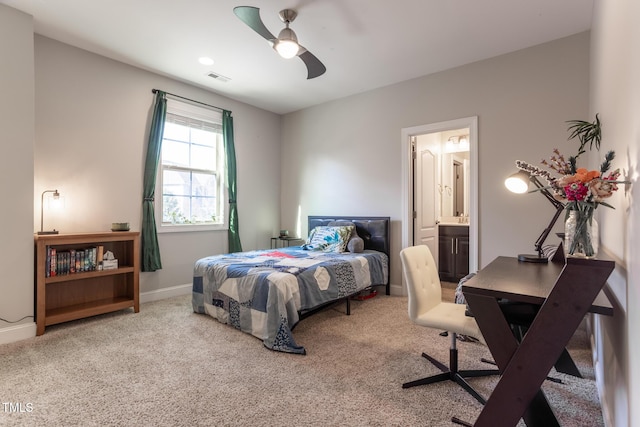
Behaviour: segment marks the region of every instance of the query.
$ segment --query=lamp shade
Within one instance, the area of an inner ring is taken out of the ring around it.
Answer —
[[[508,190],[514,193],[522,194],[528,191],[529,185],[530,177],[525,171],[520,171],[508,177],[505,181],[505,185]]]

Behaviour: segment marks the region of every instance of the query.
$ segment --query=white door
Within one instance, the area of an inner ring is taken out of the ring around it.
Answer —
[[[438,241],[436,221],[438,217],[439,206],[437,206],[436,190],[438,181],[438,158],[436,144],[440,144],[438,134],[427,134],[415,136],[414,177],[414,245],[424,244],[429,247],[437,265],[438,262]]]

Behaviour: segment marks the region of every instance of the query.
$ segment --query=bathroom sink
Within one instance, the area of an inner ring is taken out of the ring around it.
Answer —
[[[441,216],[438,223],[439,225],[452,226],[469,226],[469,217],[467,216],[463,217],[455,216]]]

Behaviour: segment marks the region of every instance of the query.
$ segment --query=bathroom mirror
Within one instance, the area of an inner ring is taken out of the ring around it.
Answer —
[[[441,155],[441,174],[438,189],[440,196],[441,217],[457,217],[469,215],[469,181],[470,151],[458,151],[448,152],[446,143],[445,149]],[[454,149],[460,147],[454,145]]]

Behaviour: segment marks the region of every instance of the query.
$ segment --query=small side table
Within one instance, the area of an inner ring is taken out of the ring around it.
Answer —
[[[270,248],[273,249],[292,246],[292,242],[298,242],[302,243],[303,239],[296,237],[282,236],[279,236],[275,237],[271,237],[271,241]]]

